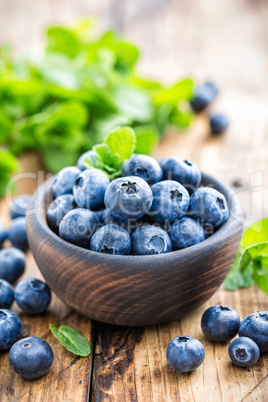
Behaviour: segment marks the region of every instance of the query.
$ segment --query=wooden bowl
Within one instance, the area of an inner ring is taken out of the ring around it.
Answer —
[[[92,319],[116,325],[136,326],[156,324],[176,319],[208,300],[221,284],[228,272],[234,260],[238,247],[242,229],[242,213],[240,205],[235,196],[230,196],[229,188],[208,175],[202,174],[202,184],[212,186],[224,194],[229,204],[230,215],[226,223],[214,234],[203,242],[189,248],[164,254],[147,256],[121,256],[102,254],[78,247],[63,240],[51,231],[46,222],[46,213],[47,207],[52,200],[51,179],[38,189],[27,212],[27,229],[29,244],[37,264],[49,286],[61,300],[78,312]]]

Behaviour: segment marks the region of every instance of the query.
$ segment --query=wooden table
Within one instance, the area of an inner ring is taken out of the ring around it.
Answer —
[[[268,143],[267,139],[268,119],[267,107],[268,99],[268,58],[267,54],[268,32],[267,28],[268,8],[265,0],[187,0],[181,1],[145,0],[104,0],[96,2],[80,0],[56,0],[52,2],[48,0],[0,0],[0,41],[12,41],[17,52],[21,53],[26,49],[35,54],[40,51],[41,28],[52,22],[67,22],[80,15],[94,14],[100,17],[103,26],[112,25],[137,42],[143,48],[143,57],[140,67],[142,72],[159,78],[171,80],[191,73],[201,79],[214,78],[223,90],[214,108],[227,112],[233,122],[226,136],[216,139],[209,137],[207,121],[204,116],[198,117],[189,133],[170,132],[155,151],[155,157],[178,154],[194,160],[206,171],[235,187],[245,212],[245,227],[256,220],[268,215]],[[8,363],[8,353],[1,353],[0,401],[6,401],[123,401],[236,401],[268,401],[268,356],[263,355],[254,367],[247,369],[236,368],[230,363],[227,353],[228,345],[211,343],[204,338],[200,326],[200,321],[203,311],[209,306],[222,303],[235,308],[242,318],[253,311],[268,310],[268,298],[256,286],[230,293],[222,286],[206,304],[180,320],[163,325],[144,328],[120,328],[93,322],[73,312],[54,296],[48,312],[41,316],[29,317],[14,306],[14,310],[23,320],[23,336],[35,335],[46,339],[53,348],[55,358],[53,366],[48,375],[34,382],[24,381],[11,370]],[[173,337],[181,334],[194,336],[204,344],[207,355],[202,366],[191,374],[177,374],[167,366],[165,356],[166,347]],[[49,323],[70,325],[80,331],[91,343],[93,353],[87,358],[79,358],[66,351],[50,333]],[[38,177],[18,181],[18,193],[32,193],[45,177],[41,172]],[[43,171],[37,155],[32,154],[22,157],[23,170],[27,172]],[[41,277],[32,255],[28,251],[26,277]],[[0,219],[8,224],[8,209],[4,200],[0,203]]]

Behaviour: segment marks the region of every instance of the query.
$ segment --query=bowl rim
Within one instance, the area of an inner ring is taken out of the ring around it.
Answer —
[[[225,195],[229,210],[229,215],[227,221],[211,236],[199,243],[190,247],[161,254],[145,255],[109,255],[101,253],[72,244],[63,239],[51,230],[46,220],[46,210],[44,207],[45,200],[49,193],[52,194],[52,186],[55,176],[46,181],[37,189],[27,210],[26,215],[27,227],[31,218],[34,217],[35,222],[42,230],[45,235],[54,239],[56,247],[57,242],[63,247],[67,247],[75,254],[80,253],[85,257],[93,257],[105,258],[118,259],[123,263],[127,263],[131,257],[132,262],[140,263],[142,258],[143,264],[152,264],[157,260],[170,259],[172,255],[175,258],[183,257],[190,253],[193,254],[200,251],[207,252],[214,246],[224,239],[228,239],[232,237],[232,233],[237,230],[241,230],[243,219],[243,212],[240,203],[238,199],[229,186],[209,175],[202,172],[202,183],[209,187],[206,183],[210,183],[210,187],[215,188]],[[227,197],[226,194],[231,195]]]

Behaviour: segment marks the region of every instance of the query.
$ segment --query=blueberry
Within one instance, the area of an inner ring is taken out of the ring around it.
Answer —
[[[194,370],[200,366],[204,360],[205,356],[205,351],[202,343],[198,340],[189,336],[178,336],[173,339],[169,344],[167,348],[166,355],[167,361],[169,366],[173,369],[179,372],[185,373],[186,372],[190,372]]]
[[[14,292],[12,287],[9,282],[6,281],[2,279],[0,279],[0,308],[3,309],[9,309],[11,306],[13,302],[14,298]]]
[[[23,252],[19,249],[12,247],[0,250],[0,278],[5,280],[11,283],[15,282],[25,271],[25,256]]]
[[[8,236],[8,234],[6,230],[2,224],[0,222],[0,248],[1,248],[4,242]]]
[[[109,178],[105,173],[100,170],[96,169],[88,169],[80,173],[76,180],[73,190],[75,200],[78,206],[82,208],[86,208],[94,210],[103,207],[104,197],[105,191],[110,182]]]
[[[94,212],[97,216],[99,219],[100,223],[104,223],[105,210],[106,211],[108,210],[105,208],[99,208],[101,209],[94,210]]]
[[[60,237],[69,242],[81,247],[88,248],[90,247],[90,240],[92,236],[99,227],[100,225],[99,219],[95,213],[87,209],[78,208],[67,213],[61,222],[59,228],[59,233]]]
[[[152,220],[159,223],[163,224],[167,223],[171,223],[180,218],[186,213],[189,205],[189,195],[187,190],[179,183],[175,181],[167,180],[154,184],[151,188],[153,196],[153,202],[150,211],[149,215]]]
[[[190,201],[190,214],[194,219],[198,220],[201,225],[212,225],[217,227],[223,224],[227,219],[229,215],[228,210],[227,202],[223,194],[216,190],[212,188],[206,187],[199,187],[192,195]]]
[[[233,340],[228,349],[228,353],[232,363],[238,366],[243,367],[249,367],[255,364],[259,358],[260,352],[258,345],[251,339],[247,337],[240,337]]]
[[[147,213],[151,207],[153,198],[151,189],[146,181],[138,177],[132,176],[125,177],[116,179],[110,183],[106,190],[104,199],[105,205],[114,215],[122,219],[138,219]]]
[[[116,225],[112,224],[108,224],[99,229],[92,237],[91,242],[91,249],[94,251],[103,253],[107,254],[126,255],[130,254],[131,248],[131,241],[129,233],[124,229]]]
[[[12,219],[14,219],[18,217],[25,217],[26,211],[32,198],[32,196],[28,195],[21,195],[15,198],[14,198],[10,207],[10,214]]]
[[[24,251],[26,251],[28,247],[27,233],[26,228],[26,218],[24,217],[20,217],[15,219],[14,219],[11,224],[9,232],[9,239],[14,246]]]
[[[88,158],[90,159],[93,164],[94,164],[95,160],[95,151],[93,150],[91,150],[86,152],[81,155],[77,162],[77,167],[81,170],[79,171],[84,171],[86,168],[84,164],[85,159]]]
[[[9,362],[12,369],[19,375],[24,378],[28,380],[35,380],[45,375],[50,369],[53,363],[54,357],[53,352],[49,344],[43,339],[35,336],[31,336],[20,340],[13,345],[9,353]]]
[[[54,198],[56,198],[62,195],[67,194],[72,194],[73,192],[73,187],[77,178],[77,176],[82,172],[77,167],[71,166],[70,167],[66,167],[61,170],[60,171],[57,175],[52,186]]]
[[[174,250],[184,249],[185,248],[190,247],[201,242],[205,239],[205,234],[203,229],[201,225],[196,221],[188,217],[184,217],[179,220],[173,223],[170,227],[168,233],[171,239]]]
[[[20,337],[22,333],[22,325],[21,321],[18,316],[14,313],[7,309],[1,309],[0,312],[0,350],[8,350]]]
[[[193,110],[198,113],[203,111],[211,102],[213,102],[216,97],[218,93],[218,89],[216,85],[212,82],[206,82],[201,85],[198,88],[194,96],[190,102],[191,105]]]
[[[148,255],[166,253],[172,251],[172,246],[170,238],[166,231],[156,226],[150,225],[146,225],[138,228],[134,231],[131,237],[132,245],[132,253],[135,255]]]
[[[131,158],[126,161],[123,166],[122,173],[122,177],[129,176],[135,176],[139,177],[143,179],[150,185],[154,184],[162,180],[163,176],[162,170],[157,160],[147,155],[138,154],[136,155],[132,155]]]
[[[65,215],[70,211],[76,208],[76,204],[73,195],[69,194],[65,194],[56,198],[49,206],[47,210],[47,222],[51,229],[57,233],[59,228],[59,225]]]
[[[268,311],[263,311],[255,313],[249,315],[242,320],[239,329],[239,337],[248,337],[255,341],[259,347],[260,352],[268,353]]]
[[[230,122],[227,116],[223,114],[215,114],[211,116],[210,120],[210,124],[211,130],[214,135],[219,135],[225,132],[229,126]]]
[[[240,322],[239,316],[237,312],[233,309],[229,307],[220,305],[216,305],[207,309],[204,313],[201,320],[201,325],[204,335],[209,339],[213,341],[221,341],[223,342],[228,341],[235,337],[238,331]]]
[[[201,173],[199,169],[195,163],[190,161],[176,156],[168,158],[165,158],[165,160],[162,164],[163,176],[164,180],[173,180],[178,182],[181,184],[191,193],[198,187],[201,181]]]
[[[48,307],[50,303],[51,299],[51,293],[49,287],[43,282],[37,279],[33,278],[28,278],[19,282],[15,288],[14,292],[14,296],[15,300],[21,309],[25,312],[29,314],[34,314],[43,313]]]

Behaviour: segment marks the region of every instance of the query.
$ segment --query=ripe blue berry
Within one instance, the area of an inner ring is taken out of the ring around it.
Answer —
[[[198,167],[194,162],[176,156],[172,157],[166,158],[161,162],[161,166],[163,171],[163,176],[164,180],[173,180],[178,182],[181,184],[191,193],[198,187],[201,181],[201,173]]]
[[[84,171],[86,168],[84,164],[85,159],[89,158],[94,165],[95,159],[95,152],[93,149],[82,154],[79,158],[77,162],[77,167],[81,170],[79,171]]]
[[[11,247],[0,250],[0,278],[5,280],[11,283],[15,282],[25,271],[25,256],[23,252],[17,248]]]
[[[131,237],[132,245],[132,253],[135,255],[148,255],[166,253],[172,251],[172,246],[170,238],[165,230],[159,227],[151,225],[146,225],[138,228],[134,231]]]
[[[109,224],[102,227],[92,236],[91,243],[91,249],[94,251],[103,253],[107,254],[126,255],[130,254],[131,248],[131,241],[129,233],[125,229],[113,224]]]
[[[204,313],[201,320],[201,325],[204,335],[209,339],[213,341],[221,341],[223,342],[228,341],[235,337],[238,331],[240,322],[239,316],[237,312],[233,309],[229,307],[220,305],[216,305],[207,309]]]
[[[201,242],[205,239],[205,235],[204,231],[202,227],[198,222],[191,218],[187,217],[184,217],[179,220],[175,221],[168,230],[168,233],[171,239],[174,250],[184,249],[185,248],[190,247]]]
[[[0,222],[0,248],[1,248],[4,242],[8,236],[8,234],[6,230],[2,224]]]
[[[24,217],[21,217],[14,219],[11,224],[9,232],[9,239],[14,246],[22,250],[22,251],[26,251],[28,247],[27,233],[26,228],[26,218]]]
[[[52,186],[54,198],[56,198],[64,194],[72,194],[73,192],[73,187],[75,183],[77,176],[82,172],[77,167],[71,166],[70,167],[66,167],[61,170],[57,175]]]
[[[228,349],[228,353],[232,363],[238,366],[243,367],[249,367],[255,364],[259,358],[260,352],[258,345],[251,339],[247,337],[239,337],[232,341]]]
[[[215,114],[211,116],[210,120],[210,124],[211,130],[214,135],[219,135],[225,132],[229,126],[230,122],[227,116],[223,114]]]
[[[20,337],[22,333],[22,325],[21,321],[18,316],[14,313],[7,309],[1,309],[0,312],[0,350],[8,350]]]
[[[6,281],[2,279],[0,279],[0,309],[10,309],[14,299],[14,292],[12,287],[9,282]]]
[[[141,178],[147,182],[150,185],[154,184],[162,180],[163,176],[162,170],[157,160],[149,156],[139,154],[135,155],[135,154],[123,164],[122,175],[123,177],[128,176],[136,176]]]
[[[201,85],[198,88],[195,94],[190,103],[194,111],[198,113],[201,112],[206,109],[207,106],[214,101],[218,93],[218,89],[216,85],[212,82],[206,82]]]
[[[51,293],[49,287],[43,282],[37,279],[32,278],[28,278],[19,282],[14,291],[14,297],[17,303],[21,309],[25,312],[29,314],[36,314],[44,312],[48,307],[50,303],[51,299]]]
[[[205,351],[203,346],[201,342],[196,339],[189,336],[178,336],[173,339],[169,344],[167,348],[166,355],[167,361],[170,367],[175,370],[182,373],[189,372],[193,371],[201,365],[204,360],[205,356]]]
[[[26,211],[32,198],[32,196],[28,195],[21,195],[15,198],[14,198],[10,207],[10,214],[12,219],[14,219],[20,217],[25,217]]]
[[[76,204],[73,195],[69,194],[65,194],[56,198],[49,206],[47,210],[47,222],[51,229],[57,233],[59,228],[60,223],[65,215],[70,211],[76,208]]]
[[[262,312],[257,312],[249,315],[242,320],[239,329],[239,337],[248,337],[255,341],[259,347],[260,352],[267,353],[268,351],[268,311],[260,311]]]

